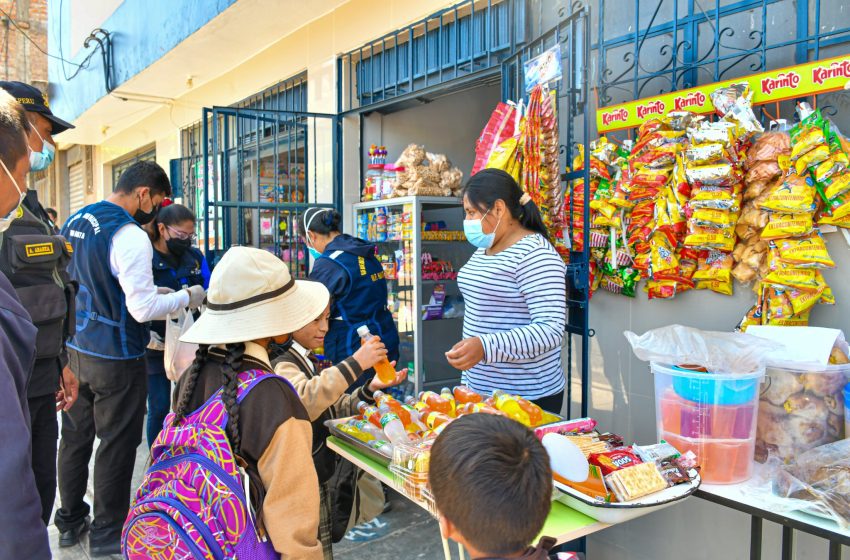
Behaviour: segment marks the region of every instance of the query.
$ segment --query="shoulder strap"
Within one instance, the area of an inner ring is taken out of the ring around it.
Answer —
[[[245,397],[261,382],[266,379],[275,378],[285,382],[297,396],[297,392],[290,382],[286,379],[273,373],[258,369],[241,372],[238,375],[237,402],[241,404]]]

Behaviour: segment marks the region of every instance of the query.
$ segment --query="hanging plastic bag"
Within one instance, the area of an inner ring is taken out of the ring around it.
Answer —
[[[180,337],[187,332],[194,322],[194,317],[188,309],[181,309],[175,314],[169,314],[166,318],[166,324],[164,342],[164,360],[166,375],[170,381],[177,382],[182,374],[192,363],[198,348],[197,344],[181,342]]]

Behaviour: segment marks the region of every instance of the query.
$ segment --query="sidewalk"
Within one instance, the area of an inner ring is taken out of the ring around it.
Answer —
[[[427,512],[396,493],[391,493],[392,510],[366,526],[359,527],[339,543],[334,545],[334,560],[396,560],[402,556],[407,559],[424,558],[442,558],[442,546],[437,522]],[[52,523],[48,529],[51,549],[56,560],[89,560],[87,534],[83,536],[80,544],[71,548],[58,548],[59,532]],[[148,449],[144,441],[138,449],[133,480],[133,492],[140,483],[148,458]],[[90,475],[86,499],[91,503],[93,483]],[[115,555],[108,558],[119,560],[120,556]],[[89,471],[93,473],[93,458]],[[59,507],[58,495],[55,508]]]

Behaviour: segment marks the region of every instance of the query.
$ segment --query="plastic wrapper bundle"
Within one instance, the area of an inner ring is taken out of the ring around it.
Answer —
[[[426,152],[424,146],[410,144],[402,153],[396,162],[396,166],[405,169],[397,173],[397,185],[394,190],[393,196],[459,196],[463,174],[458,168],[452,167],[451,163],[445,155]]]
[[[487,163],[495,149],[508,139],[516,135],[518,131],[518,111],[515,105],[500,102],[492,114],[476,143],[476,157],[471,174],[473,175],[487,166]]]
[[[691,364],[705,367],[709,372],[721,374],[751,373],[764,368],[769,354],[782,347],[780,344],[754,336],[741,333],[706,331],[680,325],[671,325],[648,331],[640,336],[630,331],[624,333],[636,356],[643,361],[648,361],[666,364]]]
[[[760,501],[763,507],[775,513],[783,513],[793,511],[803,511],[834,520],[844,531],[850,529],[850,439],[845,439],[814,448],[799,455],[789,464],[783,464],[779,458],[771,458],[742,489],[745,494]]]

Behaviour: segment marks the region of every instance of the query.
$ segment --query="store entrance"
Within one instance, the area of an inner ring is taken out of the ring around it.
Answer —
[[[204,110],[203,127],[204,156],[197,173],[204,178],[195,189],[195,206],[201,215],[199,239],[209,259],[214,262],[231,246],[238,245],[258,247],[274,254],[288,264],[293,277],[305,278],[309,272],[307,250],[299,238],[297,226],[299,216],[309,207],[339,207],[341,179],[338,171],[341,151],[338,116],[334,115],[247,108],[215,107]]]

